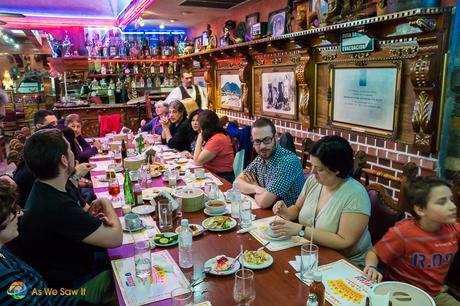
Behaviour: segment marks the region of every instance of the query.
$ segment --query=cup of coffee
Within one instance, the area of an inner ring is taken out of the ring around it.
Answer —
[[[204,168],[196,168],[194,172],[195,174],[196,179],[204,179],[205,177],[205,172]]]
[[[142,226],[142,222],[139,216],[139,215],[133,213],[129,213],[124,216],[124,217],[126,228],[129,230],[133,230],[138,229]]]

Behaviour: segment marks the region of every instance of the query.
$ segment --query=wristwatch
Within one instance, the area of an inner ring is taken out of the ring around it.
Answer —
[[[298,232],[298,236],[303,237],[305,236],[305,230],[306,226],[304,225],[302,225],[302,227],[300,231]]]

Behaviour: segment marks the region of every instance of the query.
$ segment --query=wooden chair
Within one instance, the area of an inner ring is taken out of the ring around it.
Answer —
[[[306,138],[302,140],[302,155],[301,159],[302,167],[304,170],[304,174],[310,173],[310,167],[308,166],[308,162],[310,155],[310,151],[314,143],[313,140],[309,138]]]

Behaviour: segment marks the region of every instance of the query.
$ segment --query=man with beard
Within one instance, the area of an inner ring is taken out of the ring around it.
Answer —
[[[85,288],[86,294],[82,298],[87,301],[97,304],[102,304],[114,298],[113,280],[110,272],[107,268],[108,261],[98,265],[95,256],[100,254],[101,248],[111,248],[120,246],[122,242],[122,230],[118,217],[109,200],[105,199],[95,200],[89,207],[79,195],[78,190],[69,179],[75,171],[75,160],[69,144],[59,129],[44,129],[36,132],[25,142],[24,157],[26,164],[37,178],[26,203],[26,212],[21,222],[21,232],[20,237],[25,259],[29,264],[43,275],[49,288]]]
[[[251,131],[253,144],[254,148],[258,155],[238,177],[237,179],[242,193],[254,195],[255,200],[258,205],[263,208],[270,208],[276,201],[281,200],[285,202],[287,206],[294,205],[301,191],[305,181],[300,161],[294,153],[276,144],[276,130],[273,122],[266,118],[262,117],[255,121]]]

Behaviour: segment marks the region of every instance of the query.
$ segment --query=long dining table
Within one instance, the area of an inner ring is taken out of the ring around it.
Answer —
[[[294,247],[284,250],[273,252],[266,250],[274,259],[273,264],[266,269],[254,271],[256,297],[252,305],[305,305],[309,291],[309,287],[299,280],[295,275],[295,271],[288,262],[295,259],[295,255],[300,255],[300,247]],[[262,245],[248,233],[242,234],[237,234],[238,227],[224,232],[214,232],[206,231],[201,235],[194,237],[193,242],[193,262],[203,262],[218,255],[236,256],[239,252],[241,244],[245,250],[256,250]],[[210,301],[214,305],[234,305],[233,294],[234,276],[216,276],[207,274],[201,290],[206,290],[204,300]],[[344,258],[341,254],[331,248],[319,247],[319,265],[327,264]],[[132,244],[128,244],[108,250],[111,260],[134,256],[134,249]],[[190,213],[183,213],[183,218],[188,218],[190,223],[200,223],[208,217],[201,211]],[[155,247],[152,252],[161,251],[167,249],[174,260],[179,263],[179,251],[177,245],[167,248]],[[253,209],[257,219],[272,216],[271,209]],[[151,187],[161,187],[167,184],[161,178],[152,178]],[[115,278],[115,284],[120,305],[126,305],[117,282]],[[224,183],[219,187],[223,192],[231,188],[231,184],[223,178],[218,178]],[[89,161],[93,164],[97,164],[102,161],[107,161],[109,157],[97,156]],[[189,281],[193,275],[193,269],[181,269]],[[171,298],[148,305],[171,305]],[[104,171],[91,171],[92,180],[105,173]],[[93,188],[96,194],[107,192],[108,187]],[[117,207],[117,213],[122,216],[122,209]],[[178,226],[180,222],[176,221],[173,226]]]

